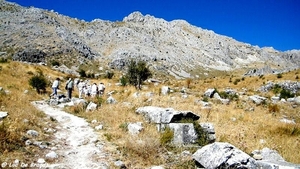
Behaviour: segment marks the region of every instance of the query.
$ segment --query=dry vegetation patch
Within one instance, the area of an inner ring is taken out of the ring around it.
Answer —
[[[85,112],[85,106],[68,107],[64,109],[80,117],[86,118],[88,122],[97,121],[93,126],[103,124],[103,130],[98,131],[100,137],[107,140],[109,149],[115,158],[124,161],[129,168],[140,168],[153,165],[168,164],[172,167],[179,168],[192,168],[194,165],[191,158],[179,158],[185,160],[178,160],[178,155],[188,149],[192,154],[196,149],[168,146],[161,143],[161,134],[156,131],[155,125],[146,123],[141,115],[136,114],[135,110],[139,107],[152,105],[166,108],[170,107],[178,110],[189,110],[201,116],[199,122],[211,122],[215,126],[217,141],[229,142],[247,153],[266,147],[277,150],[287,162],[300,163],[299,156],[294,154],[300,154],[300,112],[299,107],[293,108],[289,103],[283,104],[263,104],[258,106],[242,98],[255,94],[270,98],[275,93],[260,93],[256,90],[269,81],[278,82],[287,80],[296,81],[299,70],[282,74],[281,79],[274,75],[268,75],[261,77],[244,77],[236,75],[224,75],[201,80],[197,79],[177,80],[171,78],[163,84],[156,85],[147,83],[141,91],[137,91],[133,86],[118,86],[114,84],[120,81],[116,75],[111,79],[91,79],[91,82],[104,82],[106,86],[106,93],[113,91],[112,96],[117,100],[116,104],[106,104],[107,94],[100,98],[88,99],[99,105],[98,110],[91,112]],[[28,129],[34,129],[42,133],[45,123],[45,116],[29,103],[34,100],[48,99],[51,89],[48,85],[46,95],[38,95],[28,84],[28,79],[38,71],[42,71],[49,80],[49,82],[57,77],[64,79],[65,75],[42,66],[29,65],[16,62],[0,64],[1,68],[0,85],[5,90],[10,90],[9,95],[1,90],[0,97],[1,111],[9,111],[9,116],[0,123],[1,145],[1,151],[0,162],[9,159],[29,159],[41,150],[33,148],[29,149],[24,146],[24,141],[19,141]],[[209,88],[214,88],[221,92],[228,87],[244,93],[240,98],[226,106],[212,99],[207,100],[212,103],[211,109],[204,109],[196,101],[205,99],[202,95]],[[144,129],[138,136],[130,135],[127,130],[127,125],[132,122],[143,122]],[[163,85],[169,86],[174,92],[167,95],[161,95],[160,90]],[[279,121],[284,117],[295,120],[296,124],[286,124]],[[182,88],[186,90],[187,98],[182,98]],[[73,96],[78,97],[77,88]],[[146,96],[150,91],[153,96]],[[43,133],[41,139],[47,138]],[[29,92],[24,93],[25,89]],[[25,118],[28,122],[24,123]]]

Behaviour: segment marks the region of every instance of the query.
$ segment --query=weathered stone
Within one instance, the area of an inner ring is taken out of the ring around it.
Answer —
[[[257,156],[262,158],[256,162],[258,167],[261,168],[271,169],[284,168],[294,169],[298,169],[300,168],[300,164],[295,164],[287,162],[283,159],[283,158],[277,151],[269,149],[270,148],[264,148],[261,150],[256,150],[251,153],[254,156],[252,157]]]
[[[264,101],[268,100],[264,97],[263,97],[256,95],[252,95],[254,96],[250,96],[249,99],[253,101],[256,105],[259,105],[263,103],[263,101]]]
[[[118,102],[111,96],[109,96],[106,101],[108,104],[114,104]]]
[[[205,146],[200,149],[197,150],[193,155],[193,159],[195,160],[198,167],[202,167],[211,169],[216,168],[222,168],[226,169],[233,168],[246,168],[253,169],[257,168],[256,161],[251,157],[247,154],[238,149],[232,145],[228,143],[215,142],[215,143],[210,144]]]
[[[211,98],[212,98],[215,92],[215,89],[207,89],[204,94],[204,96]]]
[[[34,130],[29,130],[27,131],[27,135],[28,135],[32,137],[36,137],[40,134],[36,131]]]
[[[103,125],[99,125],[94,128],[97,130],[102,130],[103,129]]]
[[[192,144],[196,142],[197,138],[198,138],[194,128],[194,125],[191,123],[172,123],[168,124],[168,127],[174,131],[174,136],[172,142],[172,143],[177,145],[186,144]]]
[[[142,122],[138,122],[136,123],[129,123],[127,127],[128,128],[128,132],[133,135],[139,134],[143,129]]]
[[[169,123],[178,122],[183,119],[186,119],[197,120],[201,117],[189,111],[175,111],[174,109],[170,108],[164,108],[151,106],[147,106],[145,107],[141,107],[136,110],[137,113],[142,114],[145,116],[146,120],[150,122],[159,124],[161,123],[165,124]]]
[[[45,159],[52,160],[59,158],[58,157],[57,153],[53,152],[55,151],[50,151],[52,152],[47,153],[45,157],[47,158]]]
[[[300,96],[295,97],[295,101],[294,99],[295,103],[295,104],[300,105]]]
[[[8,116],[8,112],[0,112],[0,120],[1,120]]]
[[[170,88],[167,86],[162,86],[161,89],[161,94],[164,95],[168,95],[166,94],[170,93]]]
[[[96,104],[92,102],[90,102],[87,107],[86,110],[87,111],[93,111],[97,109],[97,104]]]

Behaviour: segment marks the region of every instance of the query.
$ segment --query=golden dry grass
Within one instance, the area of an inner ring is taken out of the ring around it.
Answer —
[[[137,91],[134,87],[128,86],[125,87],[113,85],[119,80],[116,74],[113,79],[91,79],[91,82],[104,82],[106,86],[106,93],[110,91],[115,91],[113,96],[118,102],[115,104],[108,104],[104,103],[95,111],[86,113],[83,107],[67,107],[66,110],[86,119],[90,122],[95,119],[99,122],[95,125],[102,124],[105,128],[98,132],[100,137],[105,138],[108,142],[106,148],[112,152],[114,158],[124,161],[129,168],[141,168],[168,163],[172,163],[172,167],[179,168],[188,168],[192,166],[190,158],[183,161],[172,159],[166,155],[168,151],[174,151],[174,153],[180,153],[185,148],[176,148],[170,149],[161,145],[159,140],[160,135],[156,130],[156,126],[145,123],[142,116],[135,113],[136,108],[148,105],[173,108],[177,110],[189,110],[201,116],[199,122],[210,122],[214,124],[216,132],[217,141],[225,141],[231,143],[245,152],[250,153],[254,150],[266,147],[277,150],[284,158],[287,162],[300,163],[300,157],[294,154],[300,154],[300,125],[300,112],[299,107],[293,108],[288,104],[278,104],[275,112],[270,112],[270,108],[268,104],[257,106],[241,98],[237,101],[233,101],[228,105],[223,105],[216,101],[209,99],[213,104],[211,109],[202,109],[201,105],[195,103],[196,100],[203,100],[202,94],[209,88],[215,88],[219,91],[223,91],[226,88],[231,88],[241,92],[243,88],[247,89],[245,94],[248,95],[258,94],[262,96],[269,97],[275,95],[271,92],[262,94],[255,91],[261,86],[269,81],[277,82],[286,80],[297,81],[296,77],[299,73],[299,70],[287,73],[284,73],[282,78],[277,78],[276,74],[260,77],[244,77],[237,75],[223,75],[218,77],[201,80],[194,79],[182,80],[169,79],[165,84],[156,85],[152,84],[146,84],[142,91]],[[47,95],[37,95],[35,91],[29,87],[28,80],[31,76],[27,72],[35,72],[41,69],[47,78],[49,75],[53,80],[57,77],[62,77],[64,84],[64,77],[68,76],[51,70],[46,67],[29,65],[16,62],[11,63],[0,64],[2,68],[0,79],[0,86],[11,91],[10,95],[0,95],[0,101],[1,111],[9,111],[9,117],[4,120],[5,124],[10,129],[5,132],[10,133],[9,137],[15,140],[26,132],[27,129],[35,129],[41,132],[44,125],[41,121],[45,116],[36,110],[31,106],[30,101],[36,100],[47,99],[51,89],[49,86]],[[0,161],[9,158],[30,158],[37,150],[32,149],[25,151],[23,146],[22,150],[4,151],[1,155]],[[144,122],[144,131],[137,136],[130,135],[126,130],[126,124],[132,122]],[[160,96],[160,90],[163,85],[167,85],[176,92],[164,96]],[[290,119],[295,119],[296,124],[286,124],[279,121],[284,116]],[[187,88],[188,98],[182,98],[180,91],[183,87]],[[149,99],[146,95],[147,91],[155,94]],[[132,95],[137,92],[141,93],[137,99]],[[31,122],[25,124],[21,121],[26,118]],[[108,96],[104,95],[101,101],[106,100]],[[235,79],[241,79],[238,83],[234,84]],[[254,108],[254,111],[245,111],[249,108]],[[24,90],[29,90],[28,94],[24,94]],[[76,89],[73,96],[78,96]],[[96,98],[92,101],[97,102]]]
[[[11,162],[16,159],[19,159],[21,161],[31,162],[37,159],[34,159],[35,155],[41,153],[38,147],[30,146],[25,147],[25,141],[27,136],[26,132],[31,129],[38,131],[41,134],[35,139],[46,141],[49,137],[43,134],[43,129],[49,122],[45,118],[46,116],[41,112],[37,110],[32,106],[31,102],[35,100],[40,100],[47,95],[38,95],[35,90],[30,87],[28,81],[32,73],[35,73],[43,69],[42,67],[23,64],[16,62],[11,62],[9,63],[1,63],[0,66],[1,67],[0,74],[0,85],[3,89],[0,93],[0,111],[8,112],[8,116],[0,122],[0,155],[0,162]]]

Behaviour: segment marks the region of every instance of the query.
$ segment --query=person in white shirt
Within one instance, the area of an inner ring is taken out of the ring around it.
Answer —
[[[78,84],[79,98],[82,98],[82,94],[84,93],[84,87],[86,86],[85,82],[83,82],[82,78]]]
[[[52,97],[50,96],[55,96],[56,98],[57,94],[57,89],[58,91],[60,83],[60,79],[59,78],[55,78],[57,79],[53,82],[52,87],[53,93],[49,96]]]
[[[98,87],[99,92],[99,96],[103,95],[105,90],[105,86],[101,81]]]
[[[97,83],[93,83],[92,87],[91,88],[91,96],[94,97],[96,96],[98,92],[98,88],[96,84]]]

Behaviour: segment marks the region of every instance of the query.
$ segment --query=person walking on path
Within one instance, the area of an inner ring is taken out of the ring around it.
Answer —
[[[78,86],[79,98],[82,98],[82,96],[84,92],[84,87],[86,86],[85,82],[83,82],[82,78],[78,84]]]
[[[72,92],[74,88],[74,83],[72,79],[73,78],[69,78],[69,80],[67,82],[66,86],[68,99],[70,100],[72,97]]]
[[[60,83],[60,79],[58,78],[56,78],[56,81],[55,79],[52,85],[52,88],[53,92],[50,96],[51,99],[51,96],[55,96],[56,98],[57,94],[57,89],[58,91]]]
[[[99,92],[99,96],[102,96],[103,95],[105,90],[105,86],[104,83],[101,82],[98,87]]]
[[[98,92],[98,88],[96,84],[97,83],[93,83],[93,84],[91,88],[91,97],[95,97],[96,96]]]

